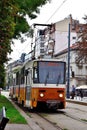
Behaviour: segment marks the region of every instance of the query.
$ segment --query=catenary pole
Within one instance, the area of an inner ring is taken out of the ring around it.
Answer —
[[[69,22],[68,31],[68,66],[67,79],[67,98],[70,98],[70,91],[69,93],[70,85],[70,24]]]

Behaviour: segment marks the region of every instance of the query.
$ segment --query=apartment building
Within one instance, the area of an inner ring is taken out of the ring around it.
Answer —
[[[67,80],[68,66],[68,51],[69,37],[70,39],[70,57],[70,86],[74,85],[77,86],[85,84],[87,84],[87,64],[83,63],[79,64],[76,63],[77,51],[76,46],[77,48],[78,34],[79,36],[78,29],[80,30],[83,28],[77,28],[80,24],[78,20],[73,20],[71,14],[70,16],[64,19],[53,24],[49,27],[46,27],[46,28],[42,30],[38,30],[38,37],[36,38],[35,45],[36,48],[35,53],[35,57],[37,58],[49,56],[49,58],[57,58],[57,59],[65,61],[67,66],[66,69],[66,78]],[[70,33],[69,30],[69,26],[70,28]]]

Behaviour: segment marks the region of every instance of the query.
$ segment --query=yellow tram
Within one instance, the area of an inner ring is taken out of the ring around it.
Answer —
[[[27,61],[15,74],[15,80],[14,78],[15,83],[14,84],[11,88],[11,93],[10,95],[15,98],[18,102],[19,103],[20,103],[24,106],[26,106],[30,108],[36,108],[41,106],[49,108],[58,109],[64,109],[66,104],[65,98],[66,94],[66,87],[65,83],[66,71],[66,63],[61,61],[59,61],[56,59],[39,59],[35,60]]]

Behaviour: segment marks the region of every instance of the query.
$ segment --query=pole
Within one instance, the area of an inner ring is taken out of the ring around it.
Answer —
[[[68,36],[68,68],[67,81],[67,98],[70,98],[69,87],[70,89],[70,25],[69,23]]]

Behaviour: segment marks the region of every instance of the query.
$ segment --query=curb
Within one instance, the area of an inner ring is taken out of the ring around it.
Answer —
[[[70,102],[71,103],[83,105],[87,106],[87,102],[74,100],[75,99],[71,100],[73,99],[66,99],[66,102]]]

